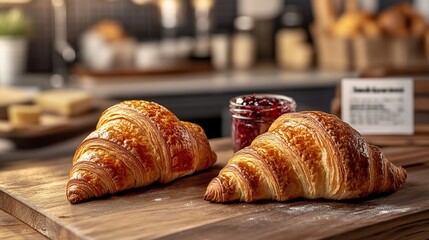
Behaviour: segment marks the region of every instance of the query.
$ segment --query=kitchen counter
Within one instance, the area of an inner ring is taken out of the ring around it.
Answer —
[[[255,92],[290,89],[306,89],[332,87],[336,85],[341,78],[356,76],[354,72],[343,72],[316,70],[304,71],[293,71],[283,70],[271,67],[261,67],[246,71],[237,71],[217,72],[217,71],[202,73],[144,77],[108,77],[98,78],[90,76],[74,76],[78,85],[98,96],[105,97],[121,97],[135,96],[156,97],[168,95],[211,94],[222,94],[238,92]]]
[[[228,103],[231,98],[241,94],[261,93],[283,94],[294,98],[297,103],[297,110],[317,110],[331,112],[331,101],[335,95],[335,88],[340,79],[355,76],[355,72],[340,72],[316,70],[304,71],[289,71],[267,66],[262,66],[248,71],[206,72],[202,73],[169,75],[145,77],[108,77],[98,78],[86,76],[74,76],[71,86],[86,89],[95,97],[106,98],[118,100],[135,99],[143,99],[156,102],[166,107],[175,113],[180,119],[201,124],[210,138],[229,136],[230,126],[228,111]],[[21,85],[33,85],[45,88],[49,85],[49,75],[26,75],[17,83]]]
[[[297,89],[334,87],[341,78],[357,76],[355,72],[330,71],[322,70],[295,71],[283,70],[269,66],[262,66],[246,71],[227,71],[223,72],[213,71],[201,73],[152,76],[101,77],[97,77],[82,75],[72,75],[68,86],[84,88],[91,92],[94,96],[110,98],[126,98],[132,96],[156,97],[176,95],[203,94],[223,94],[231,92],[236,92],[269,91],[277,89]],[[50,88],[50,74],[28,74],[22,76],[15,84],[19,86],[36,87],[43,89]]]
[[[281,203],[271,202],[224,204],[211,204],[201,199],[207,181],[215,176],[231,155],[230,138],[210,140],[212,146],[218,155],[218,162],[211,170],[183,178],[165,186],[156,186],[130,191],[119,195],[71,206],[65,198],[64,187],[72,156],[57,159],[8,162],[0,165],[0,200],[0,208],[24,221],[48,237],[65,239],[70,238],[120,238],[132,233],[134,237],[157,239],[197,238],[220,239],[236,238],[249,239],[283,239],[287,236],[293,239],[312,239],[319,238],[346,239],[406,237],[417,239],[427,238],[429,223],[429,189],[426,178],[429,173],[429,149],[424,147],[406,147],[384,148],[383,151],[392,162],[406,167],[408,174],[407,183],[396,192],[353,201],[306,200],[299,199]],[[40,236],[19,221],[0,211],[0,226],[6,226],[7,231],[0,231],[0,238],[23,238],[27,236]],[[126,211],[127,215],[122,215],[120,222],[114,214]],[[24,184],[28,189],[17,188],[14,184]],[[11,181],[8,176],[14,176],[20,181]],[[38,179],[31,176],[39,174]],[[27,177],[30,182],[24,183]],[[102,207],[100,213],[97,207]],[[112,232],[107,229],[117,229]]]
[[[335,95],[335,87],[342,78],[355,76],[354,72],[340,72],[316,70],[304,71],[289,71],[267,66],[260,66],[248,71],[209,72],[190,74],[180,74],[172,76],[140,77],[126,77],[97,78],[84,76],[76,77],[76,83],[96,96],[119,99],[144,99],[156,102],[166,107],[175,113],[180,119],[198,123],[205,129],[209,137],[222,137],[229,136],[230,130],[230,118],[228,112],[229,100],[235,96],[253,93],[263,93],[280,94],[292,97],[297,101],[297,111],[308,110],[317,110],[331,112],[331,101]]]

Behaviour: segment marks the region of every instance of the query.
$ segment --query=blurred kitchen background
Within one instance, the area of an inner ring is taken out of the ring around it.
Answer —
[[[331,112],[336,89],[341,78],[366,75],[379,76],[390,71],[402,73],[427,74],[429,1],[371,0],[127,0],[0,0],[0,82],[4,92],[0,94],[0,105],[6,106],[14,103],[13,98],[25,91],[33,96],[51,89],[73,88],[83,91],[93,99],[113,102],[128,99],[143,99],[155,101],[165,106],[177,114],[179,118],[201,124],[210,138],[229,136],[228,100],[236,95],[261,92],[291,95],[297,102],[299,111],[309,109]],[[0,126],[3,136],[28,141],[22,134],[17,136],[10,128]],[[6,88],[21,92],[6,92]]]
[[[234,24],[238,17],[248,15],[261,23],[270,22],[264,27],[271,28],[266,30],[271,36],[264,35],[267,40],[266,45],[272,45],[270,51],[261,56],[274,57],[274,44],[273,35],[283,27],[303,26],[307,31],[313,22],[313,14],[310,0],[281,0],[269,1],[268,6],[260,1],[253,0],[164,0],[68,0],[0,0],[0,9],[3,13],[11,8],[18,8],[22,10],[24,15],[28,20],[31,27],[31,33],[29,40],[27,67],[27,72],[52,72],[54,68],[54,40],[55,32],[65,31],[66,40],[75,51],[82,52],[79,43],[85,32],[103,20],[111,20],[120,26],[127,36],[140,43],[159,41],[168,36],[163,35],[166,31],[163,27],[163,21],[174,26],[164,26],[168,28],[175,28],[172,38],[181,38],[186,37],[193,38],[198,35],[197,24],[197,16],[198,6],[205,11],[209,11],[208,19],[199,21],[209,21],[207,27],[209,34],[225,34],[230,36],[238,30]],[[383,0],[351,1],[343,0],[337,5],[344,6],[346,2],[363,2],[370,7],[372,11],[380,11],[393,4],[401,2],[411,2],[398,0]],[[165,19],[176,18],[170,23],[163,19],[161,11],[165,7]],[[78,60],[72,62],[79,62],[84,56],[78,56]],[[288,19],[280,19],[287,16],[291,18],[288,24]],[[115,26],[106,24],[106,28]],[[252,10],[249,5],[255,5]],[[289,24],[294,26],[283,26]]]

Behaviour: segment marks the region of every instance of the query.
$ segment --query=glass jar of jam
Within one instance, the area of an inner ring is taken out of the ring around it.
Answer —
[[[295,112],[296,108],[296,102],[291,98],[283,95],[265,94],[253,94],[249,95],[244,95],[235,97],[230,100],[230,112],[232,119],[231,133],[233,149],[235,152],[249,145],[255,137],[267,131],[274,120],[284,113]]]

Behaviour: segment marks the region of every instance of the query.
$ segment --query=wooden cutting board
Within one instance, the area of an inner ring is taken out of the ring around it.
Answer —
[[[228,139],[210,142],[218,154],[218,163],[210,170],[177,180],[169,184],[151,186],[72,206],[66,199],[65,188],[71,163],[71,157],[59,159],[31,162],[28,166],[0,165],[0,208],[28,224],[44,235],[54,239],[74,239],[78,238],[113,239],[231,239],[282,239],[286,237],[296,239],[321,238],[331,237],[364,238],[370,236],[385,237],[396,236],[426,236],[429,223],[429,185],[427,181],[429,166],[420,163],[429,162],[429,149],[418,148],[408,151],[401,151],[397,148],[386,152],[396,162],[406,165],[414,165],[407,168],[408,179],[405,185],[395,193],[381,195],[359,200],[347,201],[307,200],[300,199],[282,203],[274,202],[215,204],[203,200],[205,189],[210,180],[214,177],[232,154]]]
[[[14,143],[16,148],[21,149],[28,149],[42,147],[71,138],[94,129],[103,111],[109,107],[116,103],[116,101],[100,100],[94,100],[94,108],[90,111],[82,115],[71,117],[66,117],[53,114],[43,113],[41,116],[39,125],[26,128],[13,128],[7,120],[0,120],[0,138],[8,139]]]

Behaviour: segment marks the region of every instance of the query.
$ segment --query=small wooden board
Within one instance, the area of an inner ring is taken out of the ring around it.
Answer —
[[[43,146],[67,139],[89,131],[95,129],[97,123],[100,116],[105,109],[113,104],[113,102],[107,101],[102,101],[98,100],[91,111],[82,115],[71,117],[67,117],[56,115],[43,113],[40,120],[40,125],[19,129],[13,128],[7,120],[0,120],[0,138],[5,138],[15,143],[16,148],[22,149],[23,148],[34,148]]]

